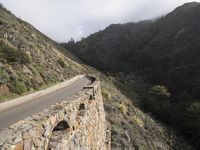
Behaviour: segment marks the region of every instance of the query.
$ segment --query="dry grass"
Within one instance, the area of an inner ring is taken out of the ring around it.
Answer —
[[[143,127],[144,127],[145,123],[138,117],[135,115],[133,116],[132,117],[132,121],[138,124],[138,126]]]
[[[126,114],[128,110],[127,106],[124,104],[119,104],[118,107],[121,113]]]

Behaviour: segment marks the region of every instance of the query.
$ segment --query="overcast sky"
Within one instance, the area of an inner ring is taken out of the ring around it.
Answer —
[[[142,20],[157,17],[167,13],[171,11],[176,7],[190,0],[0,0],[0,4],[1,3],[18,17],[30,23],[42,32],[56,41],[60,42],[67,41],[71,38],[78,40],[89,35],[90,34],[103,29],[110,24],[115,23],[122,23]]]

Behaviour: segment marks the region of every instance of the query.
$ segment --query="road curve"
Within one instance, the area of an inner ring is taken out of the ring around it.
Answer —
[[[87,85],[91,82],[88,78],[84,77],[85,78],[81,78],[73,82],[72,84],[68,85],[57,91],[55,91],[46,95],[39,97],[34,98],[34,100],[29,101],[16,106],[11,108],[9,108],[0,112],[0,129],[6,128],[20,120],[22,120],[32,115],[42,111],[43,109],[47,108],[55,103],[65,99],[68,97],[69,97],[83,89],[83,87]]]

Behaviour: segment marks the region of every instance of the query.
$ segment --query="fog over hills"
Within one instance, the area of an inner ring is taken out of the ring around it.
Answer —
[[[11,0],[0,0],[3,5],[10,10],[18,17],[30,23],[43,33],[55,40],[59,42],[65,42],[73,38],[76,40],[80,40],[81,38],[103,29],[110,24],[117,23],[123,23],[137,21],[147,19],[155,18],[168,13],[178,6],[182,5],[184,3],[190,0],[166,0],[168,1],[160,0],[108,0],[75,0],[77,1],[69,0],[61,0],[57,1],[53,0],[19,0],[15,1]]]

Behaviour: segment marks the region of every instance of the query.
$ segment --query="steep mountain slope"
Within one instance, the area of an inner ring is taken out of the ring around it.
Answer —
[[[187,49],[198,47],[199,45],[198,41],[199,37],[199,19],[200,13],[199,9],[200,5],[194,2],[195,3],[188,3],[176,9],[171,13],[167,15],[156,20],[149,20],[136,23],[120,24],[111,25],[104,30],[91,35],[87,38],[77,43],[69,49],[73,53],[83,60],[103,70],[130,71],[143,67],[147,67],[151,65],[155,65],[158,60],[156,59],[161,59],[160,61],[171,59],[176,59],[170,65],[174,66],[181,65],[180,63],[185,60],[179,55],[183,52],[187,56]],[[74,43],[70,42],[67,44],[63,44],[66,48]],[[194,57],[197,52],[194,50],[190,52]],[[144,60],[138,60],[141,54]],[[128,67],[124,67],[123,63],[130,66]],[[147,62],[148,61],[154,61],[152,62]],[[130,65],[134,63],[137,64]],[[123,66],[122,68],[119,66]],[[181,60],[178,59],[182,58]],[[150,60],[155,59],[157,60]]]
[[[134,23],[111,25],[104,30],[94,34],[76,43],[72,42],[61,44],[68,49],[82,60],[91,65],[105,72],[111,72],[115,76],[116,72],[123,72],[124,75],[118,80],[123,84],[116,83],[131,99],[135,99],[134,94],[134,89],[140,85],[140,90],[136,89],[138,92],[139,105],[147,111],[152,113],[158,118],[188,136],[197,147],[200,147],[200,131],[199,127],[200,123],[200,96],[199,92],[200,88],[200,32],[200,4],[195,2],[187,3],[177,8],[172,12],[167,15],[155,20],[150,20],[142,22]],[[135,80],[133,84],[124,79],[127,78],[130,80],[135,77],[140,78],[139,82]],[[140,82],[141,78],[143,80],[142,85]]]
[[[104,106],[106,113],[106,118],[109,122],[111,127],[111,145],[113,150],[154,150],[191,150],[195,149],[185,141],[187,140],[179,137],[182,137],[170,128],[157,121],[148,114],[143,113],[141,110],[135,107],[135,103],[133,103],[133,100],[128,99],[115,84],[115,82],[119,82],[115,78],[102,75],[100,77],[102,84],[102,93],[104,102]]]
[[[199,71],[200,55],[199,51],[200,45],[199,41],[200,39],[200,30],[199,26],[200,22],[199,18],[200,16],[200,3],[188,3],[176,9],[171,13],[155,21],[147,21],[143,22],[118,25],[111,25],[103,31],[94,34],[70,47],[70,51],[84,61],[102,70],[127,72],[140,70],[145,71],[149,74],[148,78],[153,82],[159,82],[162,84],[167,84],[172,91],[180,92],[184,91],[192,93],[195,99],[199,98],[198,90],[200,73]],[[173,74],[182,74],[183,76],[179,79]],[[186,79],[188,81],[185,85],[181,83]],[[67,49],[70,44],[63,44]],[[187,87],[193,87],[189,89],[189,91]],[[155,74],[152,70],[155,70]],[[195,72],[192,74],[189,72]],[[157,75],[159,71],[159,76]]]
[[[129,54],[132,49],[138,49],[141,44],[142,44],[138,37],[148,26],[152,24],[152,21],[143,21],[138,23],[116,24],[111,25],[104,30],[98,32],[91,35],[87,38],[75,44],[74,44],[73,40],[68,43],[63,43],[62,45],[68,49],[73,53],[79,57],[81,59],[89,64],[102,70],[121,70],[121,66],[125,70],[129,68],[127,62],[127,57],[129,57]]]
[[[36,90],[42,86],[54,83],[68,78],[80,73],[82,73],[87,69],[75,62],[76,58],[69,53],[65,53],[68,57],[64,56],[61,52],[62,48],[57,44],[38,31],[30,25],[22,20],[18,19],[8,11],[1,7],[0,8],[0,86],[2,87],[0,90],[0,99],[3,99],[10,92],[17,94],[21,94],[28,91],[32,90]]]
[[[1,7],[0,8],[0,78],[1,82],[0,95],[3,100],[13,94],[11,93],[22,94],[27,92],[32,92],[32,88],[36,90],[42,86],[61,81],[77,74],[82,74],[87,73],[94,74],[101,80],[102,86],[102,91],[106,113],[107,120],[109,121],[111,129],[111,143],[113,149],[150,149],[154,150],[165,149],[176,149],[180,150],[189,149],[187,150],[193,149],[186,141],[177,136],[174,131],[153,120],[150,116],[142,112],[134,106],[131,100],[126,97],[115,85],[114,83],[119,81],[105,75],[91,67],[85,65],[79,60],[73,56],[67,51],[63,54],[63,49],[57,44],[44,35],[42,34],[29,24],[17,18],[8,11]]]

